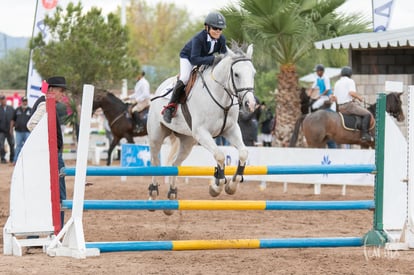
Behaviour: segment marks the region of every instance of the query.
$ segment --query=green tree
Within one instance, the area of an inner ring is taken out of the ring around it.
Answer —
[[[275,96],[277,124],[276,135],[277,146],[287,146],[296,120],[300,114],[297,64],[314,49],[313,42],[318,40],[322,37],[330,37],[343,34],[338,30],[358,32],[359,28],[354,28],[356,21],[350,21],[350,17],[341,16],[334,11],[346,1],[344,0],[239,0],[240,8],[230,6],[223,11],[229,20],[240,20],[237,25],[229,25],[227,33],[234,33],[239,31],[236,38],[244,41],[255,42],[256,49],[259,49],[258,63],[274,62],[278,68],[277,83],[278,91]]]
[[[26,89],[27,80],[27,72],[29,56],[29,52],[28,48],[24,49],[15,49],[9,51],[6,57],[0,59],[0,85],[1,89]]]
[[[122,79],[132,77],[138,69],[138,61],[128,55],[128,33],[126,27],[121,26],[120,17],[112,13],[106,17],[102,15],[101,9],[93,8],[84,15],[81,3],[75,4],[69,3],[64,11],[61,7],[56,7],[56,12],[50,17],[45,18],[44,22],[50,32],[50,37],[45,38],[40,34],[31,41],[31,47],[33,51],[33,60],[37,70],[43,78],[53,75],[62,75],[66,77],[73,98],[78,102],[84,83],[92,84],[98,87],[108,89],[116,87],[121,87]]]
[[[168,77],[177,74],[179,69],[179,53],[184,45],[196,32],[201,30],[203,23],[199,20],[190,20],[190,16],[187,10],[178,7],[174,4],[161,2],[154,5],[150,5],[144,0],[132,0],[127,10],[127,24],[130,34],[129,50],[130,55],[138,59],[143,67],[153,68],[146,76],[149,80],[152,87],[156,86]]]

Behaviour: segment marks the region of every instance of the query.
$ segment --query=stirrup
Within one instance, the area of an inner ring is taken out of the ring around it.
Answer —
[[[362,141],[367,142],[373,141],[373,137],[369,134],[368,133],[364,133],[363,135],[362,133],[361,139]]]

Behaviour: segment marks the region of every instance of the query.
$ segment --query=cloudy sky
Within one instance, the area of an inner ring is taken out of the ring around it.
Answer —
[[[36,5],[36,0],[14,0],[12,1],[0,0],[0,32],[13,36],[31,36],[33,27],[35,9]],[[237,0],[147,0],[147,4],[154,1],[163,2],[173,2],[178,6],[186,8],[195,16],[203,16],[212,10],[221,8],[232,2],[237,2]],[[393,18],[389,27],[394,29],[398,28],[414,26],[414,5],[412,5],[412,0],[394,0],[395,4]],[[367,19],[371,18],[372,11],[371,6],[371,0],[348,0],[346,4],[340,10],[344,12],[361,12],[365,15]],[[128,2],[128,0],[82,0],[83,6],[88,9],[93,6],[101,7],[104,12],[114,11],[116,7],[121,5],[122,1]],[[60,5],[65,6],[70,0],[59,0]],[[71,0],[74,2],[79,0]]]

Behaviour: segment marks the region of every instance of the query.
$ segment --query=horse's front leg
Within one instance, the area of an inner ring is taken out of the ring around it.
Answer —
[[[110,166],[111,164],[112,157],[111,159],[111,157],[113,150],[120,140],[118,137],[114,137],[114,138],[111,143],[108,149],[107,162],[106,161],[107,166]]]
[[[228,137],[227,138],[231,144],[235,146],[239,153],[239,159],[238,166],[236,172],[233,176],[230,181],[225,187],[225,191],[226,193],[231,195],[235,193],[238,187],[239,183],[243,182],[243,179],[244,171],[248,157],[248,151],[242,140],[241,133],[240,131],[235,130],[233,134]]]
[[[212,197],[216,197],[222,192],[223,188],[227,181],[225,177],[225,165],[224,160],[225,162],[225,156],[223,152],[222,152],[217,148],[214,153],[214,157],[217,163],[217,165],[215,168],[214,178],[215,178],[214,182],[209,185],[209,193]]]

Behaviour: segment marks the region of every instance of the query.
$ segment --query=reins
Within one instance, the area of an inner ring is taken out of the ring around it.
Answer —
[[[216,83],[220,85],[229,96],[231,100],[229,106],[223,106],[214,96],[211,92],[201,72],[198,72],[202,81],[203,85],[212,99],[216,104],[218,106],[223,110],[224,116],[224,120],[220,132],[217,136],[220,136],[223,132],[227,122],[228,113],[233,106],[240,105],[247,93],[248,92],[253,92],[255,88],[251,87],[241,88],[237,88],[234,80],[233,73],[233,68],[234,64],[239,63],[237,62],[247,61],[251,62],[251,59],[245,58],[241,58],[234,61],[231,65],[230,74],[232,86],[234,93],[233,93],[226,88],[223,84],[216,80],[213,74],[213,68],[211,71],[211,77]],[[234,99],[239,96],[237,94],[244,91],[246,91],[241,100],[241,102],[234,103]]]

